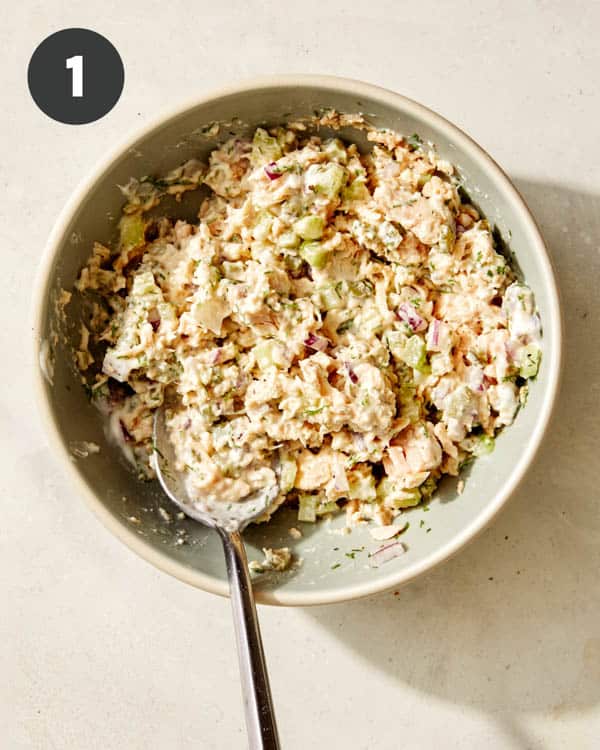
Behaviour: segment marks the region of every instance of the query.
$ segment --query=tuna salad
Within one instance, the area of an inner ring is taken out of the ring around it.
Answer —
[[[429,498],[443,475],[457,475],[465,462],[492,450],[496,433],[512,423],[540,364],[541,327],[532,292],[517,276],[485,218],[469,200],[452,165],[419,138],[371,128],[359,118],[350,118],[372,145],[368,151],[300,123],[255,131],[250,138],[233,137],[211,152],[206,163],[192,160],[164,177],[133,180],[123,189],[127,199],[120,222],[120,239],[111,248],[97,242],[75,286],[89,306],[76,362],[127,458],[144,478],[152,478],[152,413],[168,399],[167,424],[192,503],[208,496],[224,503],[238,503],[255,490],[279,482],[280,492],[264,521],[283,503],[297,505],[299,521],[312,522],[328,513],[346,512],[349,525],[370,520],[386,526],[403,510]],[[198,189],[199,212],[194,222],[157,217],[162,197]],[[343,116],[332,114],[318,125],[348,125]]]

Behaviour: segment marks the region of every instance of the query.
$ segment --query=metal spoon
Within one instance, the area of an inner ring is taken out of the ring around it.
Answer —
[[[250,750],[279,750],[280,746],[266,665],[245,549],[240,532],[255,518],[263,513],[274,501],[278,493],[277,485],[259,491],[234,505],[235,515],[224,519],[222,508],[220,513],[212,513],[210,508],[199,508],[189,501],[183,478],[175,469],[174,449],[169,437],[165,421],[165,409],[160,409],[155,412],[154,425],[154,464],[157,475],[163,489],[170,499],[188,516],[217,531],[221,537],[225,554],[235,628],[245,714]]]

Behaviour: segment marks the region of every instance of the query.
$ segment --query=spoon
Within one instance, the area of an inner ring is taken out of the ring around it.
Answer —
[[[174,448],[169,437],[166,425],[165,408],[156,410],[154,421],[154,468],[164,492],[186,515],[218,532],[222,540],[225,556],[235,628],[245,714],[250,750],[279,750],[280,746],[265,659],[246,554],[241,532],[251,521],[263,513],[274,502],[279,490],[278,484],[254,492],[251,496],[229,506],[222,502],[192,503],[189,499],[182,475],[175,470]]]

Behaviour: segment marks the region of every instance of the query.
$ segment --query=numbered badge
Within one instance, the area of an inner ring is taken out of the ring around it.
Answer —
[[[80,28],[71,28],[59,31],[45,38],[35,50],[28,67],[28,85],[33,100],[44,113],[56,121],[69,124],[82,124],[94,122],[108,113],[118,101],[124,86],[124,68],[120,55],[110,41],[96,32]]]

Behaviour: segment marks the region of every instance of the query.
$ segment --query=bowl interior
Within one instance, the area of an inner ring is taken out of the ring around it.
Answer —
[[[79,340],[78,305],[68,305],[65,321],[57,311],[56,300],[60,288],[70,289],[95,240],[111,242],[124,198],[118,188],[132,177],[163,173],[192,157],[202,157],[232,133],[245,133],[264,123],[276,125],[330,106],[347,113],[364,112],[373,124],[407,134],[415,132],[435,144],[440,154],[458,167],[468,192],[508,243],[525,278],[534,291],[544,327],[544,354],[539,376],[531,388],[528,402],[511,428],[499,437],[493,454],[477,460],[467,472],[464,493],[457,495],[455,481],[446,480],[428,507],[408,511],[410,526],[403,538],[408,548],[406,554],[376,569],[368,565],[368,553],[377,547],[366,528],[357,528],[349,535],[342,535],[343,518],[317,524],[297,523],[294,510],[281,510],[269,524],[249,528],[245,533],[249,558],[260,558],[260,547],[289,546],[303,563],[288,572],[264,575],[257,584],[258,600],[274,603],[305,604],[339,600],[379,590],[407,580],[459,548],[494,514],[528,463],[546,421],[554,393],[558,368],[559,327],[555,286],[541,240],[520,201],[498,169],[464,135],[437,116],[401,97],[366,85],[320,79],[315,81],[273,83],[226,93],[190,107],[133,141],[91,179],[58,226],[49,250],[47,273],[40,286],[38,342],[54,361],[52,384],[43,379],[43,397],[59,449],[71,454],[69,463],[83,481],[78,484],[108,527],[147,559],[186,581],[221,594],[226,592],[224,561],[218,536],[190,520],[176,520],[173,507],[155,483],[139,483],[116,447],[106,439],[101,415],[90,404],[73,367],[69,344]],[[178,209],[179,214],[194,216],[198,198],[190,194]],[[101,451],[84,457],[74,456],[88,440],[100,445]],[[222,123],[218,136],[208,136],[205,129],[213,122]],[[287,533],[292,525],[302,530],[303,537],[297,541]],[[356,141],[356,131],[340,133]],[[172,518],[166,521],[160,507]]]

